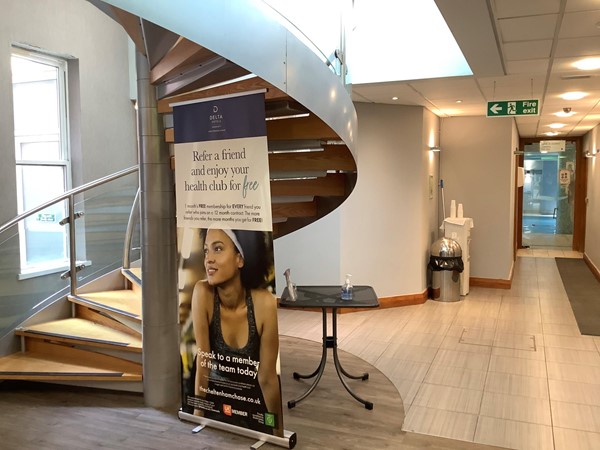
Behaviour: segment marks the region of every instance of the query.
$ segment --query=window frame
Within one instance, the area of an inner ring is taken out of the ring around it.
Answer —
[[[17,173],[17,183],[16,190],[18,211],[19,215],[24,212],[24,195],[19,167],[62,167],[64,192],[72,189],[72,179],[69,135],[68,85],[68,61],[63,57],[42,52],[38,50],[13,45],[10,53],[12,65],[12,58],[20,58],[37,63],[52,66],[57,69],[58,110],[58,130],[59,154],[56,160],[23,159],[21,145],[27,143],[42,142],[50,136],[55,136],[47,133],[33,135],[21,134],[17,135],[17,129],[13,131],[15,157],[15,169]],[[57,259],[34,263],[27,263],[27,246],[25,222],[19,221],[19,238],[20,272],[17,279],[26,279],[62,271],[69,268],[69,231],[68,227],[63,227],[64,259]],[[65,203],[65,208],[65,215],[69,214]],[[13,95],[13,115],[15,100]],[[14,78],[10,78],[14,86]]]

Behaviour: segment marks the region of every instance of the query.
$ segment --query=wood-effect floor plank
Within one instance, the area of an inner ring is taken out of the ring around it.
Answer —
[[[176,410],[158,410],[144,406],[143,397],[138,394],[23,382],[5,381],[0,386],[0,434],[2,438],[2,448],[7,450],[68,449],[89,450],[104,447],[117,450],[145,449],[156,450],[189,448],[230,450],[247,449],[254,442],[250,439],[214,429],[206,429],[198,434],[192,434],[193,425],[177,420]],[[339,352],[342,363],[349,372],[369,372],[369,381],[351,381],[356,392],[374,403],[373,411],[367,410],[344,390],[329,360],[321,382],[310,396],[291,410],[284,409],[285,428],[296,432],[298,436],[297,450],[334,449],[474,450],[495,449],[490,446],[404,432],[400,430],[404,416],[402,402],[396,389],[382,373],[364,361],[344,352]],[[306,385],[305,381],[295,381],[292,376],[293,371],[312,371],[319,360],[320,344],[311,341],[281,336],[282,389],[284,403],[302,392]],[[281,448],[266,443],[261,448],[267,450]]]

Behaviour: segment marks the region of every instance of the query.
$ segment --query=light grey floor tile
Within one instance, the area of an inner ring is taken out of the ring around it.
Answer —
[[[376,362],[375,366],[386,375],[389,379],[393,381],[396,379],[403,379],[421,382],[427,373],[430,367],[430,363],[422,363],[411,361],[380,357]]]
[[[486,370],[488,366],[490,357],[489,355],[470,352],[464,352],[444,349],[440,349],[437,354],[432,364],[441,365],[445,365],[473,370]]]
[[[486,318],[474,317],[464,317],[454,321],[453,324],[454,325],[473,328],[494,329],[497,325],[497,319]]]
[[[420,322],[411,320],[412,321],[407,322],[402,331],[411,331],[424,333],[445,335],[450,327],[450,323],[441,324],[433,322],[425,321]]]
[[[483,391],[472,390],[424,383],[419,390],[412,404],[414,406],[420,406],[470,414],[479,414],[482,395]]]
[[[394,343],[417,346],[430,347],[434,348],[438,348],[444,338],[443,335],[417,332],[410,331],[410,332],[404,331],[398,334],[394,339]]]
[[[596,351],[596,347],[592,338],[588,336],[566,336],[546,334],[545,337],[545,347],[554,347],[558,348],[579,350]]]
[[[433,361],[438,351],[436,348],[419,346],[408,345],[401,343],[391,343],[381,355],[383,357],[419,362],[430,363]]]
[[[551,426],[550,404],[548,399],[542,399],[530,397],[525,397],[495,393],[486,391],[483,395],[480,414],[484,416],[517,421]]]
[[[596,336],[594,336],[593,339],[596,346],[598,350],[599,352],[600,350],[600,337]]]
[[[428,383],[474,390],[483,390],[485,384],[486,374],[486,370],[473,370],[457,367],[442,365],[431,365],[430,369],[426,376],[424,381]]]
[[[535,351],[538,346],[543,345],[543,339],[540,333],[538,336],[531,334],[520,334],[497,331],[493,343],[494,347],[506,348],[520,350]]]
[[[536,377],[546,377],[547,375],[545,362],[543,361],[531,359],[517,358],[504,356],[492,355],[491,357],[489,371]]]
[[[339,348],[343,350],[359,357],[372,364],[374,364],[389,345],[389,342],[378,341],[367,339],[360,339],[356,338],[348,339],[348,338],[339,343]]]
[[[541,321],[508,320],[497,320],[497,330],[501,332],[511,333],[530,334],[537,334],[542,333],[543,330]]]
[[[462,352],[478,353],[483,354],[490,355],[492,350],[491,345],[471,344],[461,340],[459,336],[445,336],[443,340],[440,345],[440,349],[452,350]]]
[[[573,403],[577,403],[596,406],[600,406],[600,384],[590,384],[550,379],[548,381],[550,396],[551,400],[556,401]]]
[[[543,399],[550,399],[548,387],[548,382],[546,378],[531,377],[505,373],[493,372],[488,372],[484,390],[487,392],[502,394]]]
[[[600,433],[595,433],[554,427],[554,432],[555,450],[587,450],[600,449]]]
[[[554,347],[546,347],[546,358],[548,361],[571,364],[576,364],[592,366],[600,366],[600,353],[597,351],[591,351],[570,349]]]
[[[581,336],[578,326],[575,324],[567,324],[547,323],[543,323],[543,332],[546,334],[558,335],[571,336]]]
[[[469,414],[446,411],[440,409],[428,408],[412,405],[405,418],[404,424],[402,429],[409,432],[413,432],[472,442],[474,435],[477,422],[477,416]]]
[[[600,384],[600,367],[579,365],[547,361],[548,378],[551,379],[593,384]]]
[[[480,417],[478,423],[474,441],[478,443],[514,449],[533,450],[550,450],[554,448],[552,431],[552,427],[543,425],[514,421],[488,417]]]
[[[459,337],[458,342],[462,344],[468,344],[480,346],[484,346],[491,347],[493,343],[494,339],[495,332],[491,329],[487,329],[464,327],[462,332]]]
[[[536,347],[535,351],[526,350],[514,349],[499,347],[492,347],[492,355],[504,357],[509,357],[527,359],[532,359],[541,361],[545,361],[545,351],[544,347]]]
[[[551,401],[552,417],[553,423],[555,427],[600,433],[600,406],[585,405],[574,403]]]

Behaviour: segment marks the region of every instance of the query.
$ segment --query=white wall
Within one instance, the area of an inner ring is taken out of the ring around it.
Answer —
[[[0,105],[0,176],[4,193],[0,199],[0,223],[6,222],[17,214],[16,206],[12,98],[10,59],[11,44],[25,44],[53,54],[69,56],[78,70],[77,79],[79,86],[78,92],[72,93],[77,102],[71,104],[71,114],[75,116],[73,124],[78,130],[78,136],[74,139],[73,160],[76,184],[88,182],[137,163],[135,114],[129,93],[128,50],[128,37],[119,25],[87,1],[81,0],[3,0],[0,18],[0,97],[3,101]]]
[[[285,286],[284,271],[289,268],[293,282],[299,285],[326,285],[337,284],[340,277],[340,213],[338,208],[325,217],[314,223],[295,232],[274,240],[274,254],[276,278],[276,293],[280,296]]]
[[[354,191],[338,210],[312,225],[275,241],[275,256],[278,292],[284,289],[280,274],[289,266],[296,284],[341,284],[346,273],[351,273],[353,284],[367,284],[373,286],[380,297],[386,297],[422,293],[426,288],[426,267],[433,235],[437,239],[437,197],[435,188],[433,198],[429,199],[429,174],[437,175],[437,156],[428,150],[429,142],[436,145],[438,138],[438,117],[420,107],[357,103],[356,107],[358,116],[357,164],[358,178]]]
[[[600,269],[600,239],[597,238],[597,234],[600,229],[600,151],[595,158],[586,158],[587,162],[587,194],[586,227],[585,254],[596,267]],[[600,126],[596,126],[593,130],[589,132],[584,136],[583,143],[583,149],[592,151],[600,149]]]
[[[514,214],[514,173],[515,157],[513,153],[518,143],[518,139],[512,118],[457,117],[441,119],[441,177],[444,182],[444,193],[448,215],[452,198],[464,206],[464,216],[473,218],[474,227],[471,231],[471,277],[501,280],[509,280],[513,262]]]

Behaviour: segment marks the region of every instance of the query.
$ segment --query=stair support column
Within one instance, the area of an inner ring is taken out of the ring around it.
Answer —
[[[163,129],[157,110],[156,88],[150,84],[150,70],[148,60],[143,54],[136,52],[138,111],[138,136],[139,156],[142,271],[143,357],[143,383],[145,403],[150,407],[161,408],[177,407],[180,403],[181,381],[179,344],[176,225],[174,181],[170,163],[169,149],[163,138]]]

